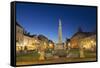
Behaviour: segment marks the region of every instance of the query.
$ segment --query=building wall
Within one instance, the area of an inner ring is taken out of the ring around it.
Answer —
[[[22,47],[21,47],[23,44],[23,38],[24,40],[23,33],[23,28],[19,27],[21,26],[16,25],[16,51],[18,51],[22,49]]]
[[[97,39],[96,38],[96,35],[91,32],[92,33],[88,32],[79,32],[77,33],[70,39],[71,41],[70,40],[71,48],[79,48],[81,44],[80,45],[80,41],[83,45],[84,44],[84,46],[88,47],[88,45],[90,45],[90,42],[92,39]],[[95,44],[96,42],[96,40],[95,40]],[[88,44],[86,44],[87,42]],[[83,42],[84,40],[84,43]],[[94,42],[94,41],[93,40],[93,42]]]
[[[43,40],[39,40],[37,36],[34,36],[27,34],[24,33],[24,29],[18,25],[16,25],[16,52],[22,51],[25,50],[42,50],[40,51],[47,49],[45,48],[49,48],[53,49],[54,48],[54,44],[49,42],[47,41],[49,40],[45,40],[41,39]]]
[[[85,37],[85,35],[81,33],[77,33],[75,36],[70,39],[71,48],[78,48],[79,46],[78,47],[79,40]]]
[[[36,38],[27,36],[24,35],[24,46],[28,47],[27,48],[27,50],[35,50],[36,48],[36,44],[38,43]]]
[[[84,46],[83,47],[83,48],[91,50],[95,50],[96,46],[96,35],[92,35],[92,36],[87,37],[81,40],[80,45]]]
[[[23,29],[20,27],[16,25],[16,41],[23,41]]]

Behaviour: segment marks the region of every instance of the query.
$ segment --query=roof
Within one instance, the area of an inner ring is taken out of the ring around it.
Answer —
[[[85,36],[86,37],[91,36],[97,33],[91,32],[76,32],[71,38],[71,39],[79,35]]]
[[[37,37],[37,35],[31,35],[27,33],[24,33],[25,36],[32,37]]]
[[[16,22],[16,25],[22,28],[23,28],[20,24]]]

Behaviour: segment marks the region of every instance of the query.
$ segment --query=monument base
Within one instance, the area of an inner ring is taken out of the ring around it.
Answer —
[[[64,50],[65,48],[64,47],[64,43],[57,43],[55,47],[55,50]]]

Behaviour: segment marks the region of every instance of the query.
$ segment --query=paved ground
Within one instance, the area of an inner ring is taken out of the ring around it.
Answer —
[[[32,61],[34,60],[30,61],[24,61],[16,62],[16,65],[24,65],[37,64],[45,64],[48,63],[46,64],[51,63],[59,63],[70,62],[74,62],[87,61],[95,61],[96,60],[95,56],[94,58],[68,58],[62,57],[64,58],[59,58],[46,60],[42,61]]]

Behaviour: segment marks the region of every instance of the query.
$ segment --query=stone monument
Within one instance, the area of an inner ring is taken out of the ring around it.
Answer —
[[[62,26],[61,19],[59,19],[59,23],[58,30],[58,43],[56,44],[56,48],[54,49],[59,50],[60,48],[60,50],[64,49],[64,45],[62,41]]]

